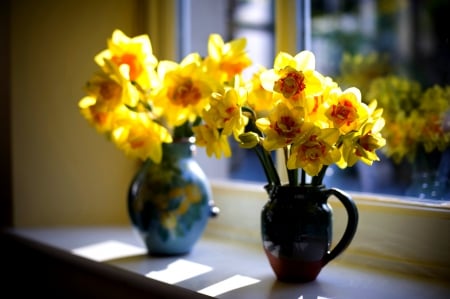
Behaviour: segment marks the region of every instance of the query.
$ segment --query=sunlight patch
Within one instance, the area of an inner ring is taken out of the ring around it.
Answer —
[[[115,259],[146,254],[147,250],[144,248],[113,240],[103,242],[99,243],[81,247],[71,250],[72,253],[95,261],[102,262]]]
[[[199,293],[207,295],[214,297],[227,292],[253,284],[258,283],[260,280],[245,276],[241,275],[234,275],[234,276],[212,285],[198,291]]]
[[[171,284],[174,284],[208,272],[212,271],[212,267],[197,263],[182,259],[179,259],[174,262],[169,264],[166,269],[158,271],[152,271],[145,275],[147,277],[164,282]]]

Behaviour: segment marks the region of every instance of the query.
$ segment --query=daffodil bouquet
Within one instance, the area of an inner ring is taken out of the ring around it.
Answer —
[[[234,141],[244,148],[256,151],[265,172],[269,185],[282,185],[280,177],[271,155],[272,151],[280,151],[284,153],[287,176],[289,185],[321,185],[327,166],[334,164],[341,168],[352,167],[358,160],[370,165],[379,159],[375,152],[386,143],[381,133],[385,121],[375,100],[367,104],[362,101],[360,90],[354,87],[342,90],[332,78],[323,75],[315,69],[315,55],[309,51],[301,51],[294,56],[281,51],[275,58],[273,68],[267,69],[262,66],[249,77],[244,76],[244,71],[253,64],[246,50],[246,38],[240,38],[225,43],[219,34],[211,34],[208,41],[208,56],[202,57],[197,53],[189,54],[179,62],[164,60],[159,61],[153,54],[150,40],[146,34],[131,38],[116,29],[107,43],[108,48],[94,57],[100,69],[86,84],[87,95],[79,101],[79,107],[83,115],[100,133],[104,134],[129,156],[160,163],[162,156],[162,144],[173,142],[181,138],[194,137],[197,145],[206,148],[207,155],[219,158],[232,156],[230,142]]]

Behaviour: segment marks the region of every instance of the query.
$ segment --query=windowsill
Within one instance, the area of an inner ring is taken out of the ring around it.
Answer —
[[[131,294],[138,293],[134,290],[139,288],[141,297],[167,296],[177,298],[211,298],[200,294],[196,291],[237,275],[259,280],[256,283],[217,295],[216,298],[302,298],[343,298],[347,299],[358,298],[428,298],[444,298],[449,294],[450,289],[446,281],[439,281],[416,276],[372,269],[364,266],[357,266],[348,264],[339,259],[332,262],[324,267],[316,280],[309,283],[297,284],[283,283],[276,280],[260,246],[213,237],[208,230],[189,255],[177,257],[150,257],[144,254],[137,254],[129,257],[98,262],[70,253],[73,249],[113,240],[136,246],[143,246],[129,227],[86,227],[84,228],[46,228],[14,229],[7,231],[17,242],[50,256],[55,263],[46,262],[46,266],[37,268],[35,263],[44,262],[39,260],[29,263],[20,263],[26,260],[26,256],[18,257],[14,254],[15,262],[23,273],[24,279],[48,281],[42,275],[49,274],[45,267],[55,265],[65,265],[66,269],[59,267],[62,273],[53,274],[66,278],[69,274],[70,280],[59,281],[76,289],[84,295],[94,292],[96,296],[108,294],[117,297],[119,292]],[[145,277],[148,272],[164,270],[170,264],[180,259],[212,267],[211,271],[189,279],[170,285]],[[76,273],[81,273],[84,277],[76,277]],[[103,278],[103,283],[95,281]]]
[[[277,281],[261,248],[259,229],[259,213],[268,199],[261,184],[213,181],[212,186],[215,202],[221,211],[218,217],[210,220],[203,237],[190,254],[179,257],[154,258],[141,253],[130,257],[96,262],[71,253],[73,249],[110,240],[114,240],[143,248],[143,244],[129,227],[28,228],[17,228],[8,230],[9,234],[36,252],[44,252],[54,263],[43,262],[23,255],[18,256],[15,251],[6,253],[1,257],[26,281],[32,283],[37,279],[41,282],[49,281],[43,274],[56,275],[45,268],[49,265],[61,265],[57,269],[66,273],[60,277],[62,287],[83,288],[82,293],[95,291],[97,295],[117,295],[113,292],[136,292],[145,297],[150,294],[157,297],[169,294],[174,298],[208,298],[197,291],[230,277],[241,275],[259,280],[257,283],[219,295],[218,298],[328,298],[429,298],[446,298],[450,292],[450,255],[450,211],[448,203],[406,201],[396,198],[374,197],[373,195],[352,193],[360,214],[358,230],[353,241],[347,250],[325,267],[314,282],[302,284],[285,284]],[[211,267],[213,271],[170,285],[145,277],[146,272],[164,270],[169,264],[180,258]],[[334,241],[338,240],[345,224],[346,216],[338,201],[332,198],[329,202],[334,211]],[[89,282],[90,288],[84,289],[87,278],[71,277],[78,273],[89,276],[95,282]]]

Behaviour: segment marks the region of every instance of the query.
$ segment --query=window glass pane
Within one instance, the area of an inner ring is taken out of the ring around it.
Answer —
[[[325,181],[328,184],[338,185],[347,190],[403,195],[422,198],[450,199],[449,182],[450,165],[449,158],[449,108],[450,98],[448,93],[444,96],[441,91],[449,84],[450,56],[449,38],[444,24],[450,7],[448,1],[399,1],[383,0],[379,1],[320,0],[312,2],[311,47],[316,56],[316,68],[324,74],[331,75],[344,87],[355,86],[361,89],[364,100],[368,102],[373,98],[364,98],[372,95],[384,109],[386,118],[385,135],[388,139],[387,149],[392,153],[397,150],[395,155],[380,155],[381,161],[369,167],[364,164],[342,171],[332,166]],[[426,160],[432,161],[429,172],[415,173],[420,162],[423,166]],[[427,89],[437,84],[443,88],[427,97],[423,96]],[[414,93],[412,82],[420,84],[421,90]],[[426,135],[432,130],[441,130],[440,135],[433,131],[435,137]],[[429,109],[418,108],[423,102],[428,102]],[[416,153],[416,157],[410,161],[407,159]],[[427,145],[426,151],[421,150],[423,144]],[[430,117],[435,119],[432,123],[427,122]],[[435,148],[432,152],[426,153],[431,148]]]
[[[181,14],[181,21],[183,36],[181,36],[181,47],[184,51],[183,56],[191,52],[198,52],[205,57],[207,53],[207,46],[208,38],[211,33],[219,33],[226,42],[236,38],[243,37],[247,38],[247,49],[251,58],[255,65],[271,66],[273,62],[274,45],[272,1],[266,0],[258,0],[242,1],[230,0],[224,1],[194,0],[192,1],[180,1],[181,9],[185,10]],[[262,182],[266,181],[262,167],[253,151],[241,149],[235,142],[230,142],[233,153],[232,157],[218,160],[214,157],[207,157],[203,148],[198,148],[197,158],[208,176],[212,178],[224,178],[229,179]],[[249,76],[256,68],[249,68],[245,74]]]

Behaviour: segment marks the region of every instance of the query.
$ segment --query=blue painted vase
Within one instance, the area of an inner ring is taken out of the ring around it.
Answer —
[[[189,141],[182,141],[163,145],[163,158],[160,164],[153,163],[150,159],[144,162],[131,182],[128,195],[128,213],[134,228],[145,242],[149,255],[180,255],[189,253],[202,235],[210,217],[218,215],[218,208],[214,206],[211,190],[207,177],[193,156],[195,145]]]
[[[309,185],[299,186],[268,186],[266,188],[270,200],[265,204],[261,213],[261,228],[263,247],[270,264],[278,280],[289,282],[305,282],[315,280],[322,268],[344,251],[351,242],[356,232],[358,221],[358,209],[349,195],[337,189],[326,189],[324,185],[316,186]],[[347,224],[344,233],[338,243],[331,250],[333,225],[332,210],[326,200],[333,195],[343,204],[348,216]]]

